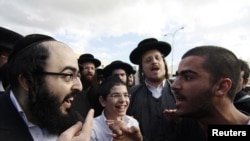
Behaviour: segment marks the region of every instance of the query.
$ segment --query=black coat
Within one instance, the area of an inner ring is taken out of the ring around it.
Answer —
[[[250,115],[250,96],[244,91],[240,91],[240,92],[236,94],[236,96],[234,100],[234,104],[236,108],[247,115]]]
[[[166,82],[164,87],[162,91],[162,96],[157,99],[153,97],[151,91],[149,90],[145,84],[143,84],[137,85],[130,89],[131,98],[130,105],[128,109],[127,114],[132,116],[136,119],[137,119],[139,123],[140,129],[144,137],[144,140],[155,141],[168,141],[172,140],[174,133],[175,122],[168,117],[167,117],[163,114],[163,110],[167,108],[172,109],[176,108],[175,107],[176,100],[170,88],[170,84]]]
[[[0,119],[0,141],[16,141],[20,140],[25,141],[33,141],[33,139],[31,135],[27,126],[18,112],[11,101],[10,96],[10,94],[7,90],[6,93],[2,94],[0,94],[0,114],[1,112]]]
[[[100,115],[103,109],[103,108],[100,103],[98,98],[99,96],[98,92],[99,86],[95,86],[97,87],[92,87],[88,89],[81,92],[80,94],[76,95],[72,104],[72,108],[78,112],[79,112],[82,117],[85,118],[87,115],[88,111],[92,108],[95,110],[94,115],[94,117],[96,117]]]

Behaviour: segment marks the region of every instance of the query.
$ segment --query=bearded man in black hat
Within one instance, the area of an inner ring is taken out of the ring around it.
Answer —
[[[96,59],[92,54],[83,54],[79,57],[78,62],[79,66],[81,75],[81,80],[83,88],[82,93],[76,96],[76,98],[73,103],[73,108],[79,112],[84,118],[87,114],[88,112],[92,107],[95,111],[95,117],[101,114],[102,109],[103,109],[99,102],[98,97],[97,91],[99,86],[98,84],[97,77],[97,66],[98,68],[101,64],[100,60]]]
[[[171,46],[167,42],[159,41],[154,38],[149,38],[141,41],[135,49],[131,52],[130,57],[130,61],[135,64],[139,66],[139,80],[140,84],[135,86],[130,89],[130,94],[132,95],[131,100],[130,106],[127,113],[135,118],[139,121],[140,128],[144,138],[144,140],[157,141],[167,141],[172,140],[174,133],[174,129],[175,122],[169,118],[163,115],[164,109],[175,108],[175,97],[171,91],[170,87],[167,64],[164,58],[169,54],[171,50]]]

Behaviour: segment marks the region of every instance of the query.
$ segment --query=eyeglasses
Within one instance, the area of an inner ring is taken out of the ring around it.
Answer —
[[[123,97],[126,98],[130,98],[132,96],[129,94],[124,94],[116,93],[112,93],[108,95],[110,96],[108,97],[111,97],[115,99],[119,99]]]
[[[41,74],[46,75],[60,75],[65,77],[63,78],[67,81],[73,81],[77,79],[78,77],[80,80],[81,75],[79,71],[79,73],[64,73],[50,72],[41,72]]]

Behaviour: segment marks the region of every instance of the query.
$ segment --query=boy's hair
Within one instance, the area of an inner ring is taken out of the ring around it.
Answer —
[[[112,76],[114,75],[107,77],[100,86],[99,93],[98,91],[100,97],[101,95],[105,100],[107,96],[109,94],[111,89],[112,89],[112,87],[119,85],[123,85],[127,87],[126,83],[125,83],[117,76]]]

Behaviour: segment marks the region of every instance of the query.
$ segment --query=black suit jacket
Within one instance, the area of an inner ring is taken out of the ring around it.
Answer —
[[[250,97],[245,91],[241,90],[241,91],[237,93],[234,100],[234,104],[236,108],[242,112],[247,115],[250,115]]]
[[[170,85],[167,80],[162,91],[162,95],[158,98],[153,97],[151,92],[147,87],[145,83],[137,85],[136,85],[130,89],[129,93],[131,94],[130,105],[127,111],[127,114],[132,116],[136,119],[137,119],[139,123],[140,129],[144,137],[143,139],[147,141],[168,141],[173,140],[173,138],[175,122],[168,117],[163,115],[163,110],[168,109],[174,109],[176,100],[174,95],[171,90]]]
[[[0,119],[0,141],[33,141],[33,139],[29,131],[27,126],[22,118],[19,114],[17,110],[11,101],[10,97],[10,93],[11,92],[7,91],[3,94],[0,94],[0,114],[1,112]]]

